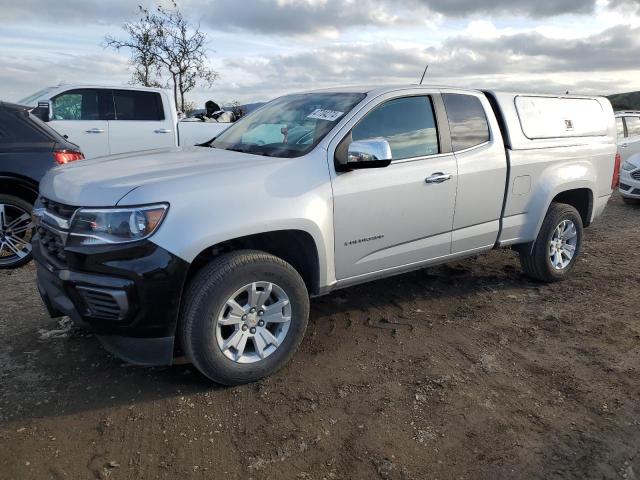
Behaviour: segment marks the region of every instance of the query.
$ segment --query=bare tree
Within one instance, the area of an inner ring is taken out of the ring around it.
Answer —
[[[129,36],[129,40],[119,40],[110,35],[105,36],[103,46],[110,47],[118,51],[122,49],[128,49],[130,52],[130,58],[129,62],[134,70],[132,74],[131,84],[135,84],[151,87],[161,87],[161,65],[158,59],[156,40],[157,25],[151,22],[148,10],[139,6],[141,17],[137,22],[128,22],[123,25],[123,29]]]
[[[246,115],[246,113],[245,108],[241,105],[239,101],[235,100],[230,104],[230,108],[236,119],[239,119]]]
[[[200,83],[210,87],[219,76],[218,73],[209,68],[207,64],[206,34],[201,31],[199,24],[191,26],[174,1],[173,7],[169,9],[159,6],[152,11],[139,6],[141,17],[138,21],[126,23],[123,28],[129,36],[129,40],[119,40],[109,36],[105,38],[106,45],[117,50],[124,48],[131,51],[131,61],[134,68],[133,81],[145,85],[153,75],[161,77],[165,72],[170,78],[167,84],[172,86],[176,105],[181,111],[186,107],[185,94],[192,90]]]

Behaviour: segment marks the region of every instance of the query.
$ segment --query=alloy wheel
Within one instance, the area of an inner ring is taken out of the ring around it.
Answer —
[[[10,267],[13,263],[18,263],[31,254],[32,250],[31,241],[34,226],[31,214],[23,209],[15,205],[0,203],[0,266]]]
[[[577,233],[577,229],[574,223],[570,220],[563,220],[556,228],[549,243],[549,256],[552,266],[557,270],[563,270],[571,263],[576,253],[578,237]]]
[[[291,304],[289,298],[283,289],[274,283],[263,281],[258,281],[244,286],[232,294],[219,313],[216,325],[216,338],[219,348],[226,357],[237,363],[253,363],[263,360],[273,354],[283,342],[288,333],[291,322]]]

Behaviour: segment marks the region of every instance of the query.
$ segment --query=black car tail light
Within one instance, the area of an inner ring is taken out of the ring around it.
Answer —
[[[54,153],[54,158],[57,163],[61,165],[69,163],[74,161],[81,160],[85,158],[81,151],[65,150],[55,150]]]

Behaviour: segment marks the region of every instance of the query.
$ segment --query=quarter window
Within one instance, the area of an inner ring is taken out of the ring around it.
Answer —
[[[640,117],[625,117],[625,119],[627,130],[627,136],[629,137],[640,136]]]
[[[0,108],[0,145],[51,142],[49,138],[41,132],[34,123],[30,121],[29,115],[23,111],[18,111],[10,109]]]
[[[116,120],[160,121],[165,119],[161,96],[156,92],[136,91],[114,90],[114,97],[116,112]]]
[[[377,138],[384,138],[389,142],[394,160],[434,155],[439,153],[438,136],[432,103],[430,98],[426,96],[418,96],[397,99],[389,101],[379,106],[362,119],[352,131],[353,141]]]
[[[490,141],[490,133],[488,123],[484,109],[479,99],[474,96],[459,94],[443,94],[443,98],[451,132],[452,147],[454,152],[464,150]]]
[[[114,111],[113,100],[111,90],[91,89],[78,89],[63,93],[53,98],[52,103],[53,116],[52,120],[114,120]]]

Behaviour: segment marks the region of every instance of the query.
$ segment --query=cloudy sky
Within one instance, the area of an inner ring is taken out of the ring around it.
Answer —
[[[212,0],[178,0],[183,11],[193,22],[200,22],[209,39],[210,65],[222,75],[211,90],[197,89],[188,98],[200,104],[209,98],[222,102],[237,100],[244,102],[267,100],[283,93],[335,85],[417,83],[426,64],[430,65],[427,83],[547,92],[604,94],[640,90],[640,0]],[[63,82],[71,83],[126,84],[130,77],[127,54],[103,49],[100,45],[105,35],[122,36],[121,24],[136,17],[137,4],[153,5],[146,0],[55,0],[0,0],[3,23],[0,32],[0,99],[15,101],[43,87]]]

